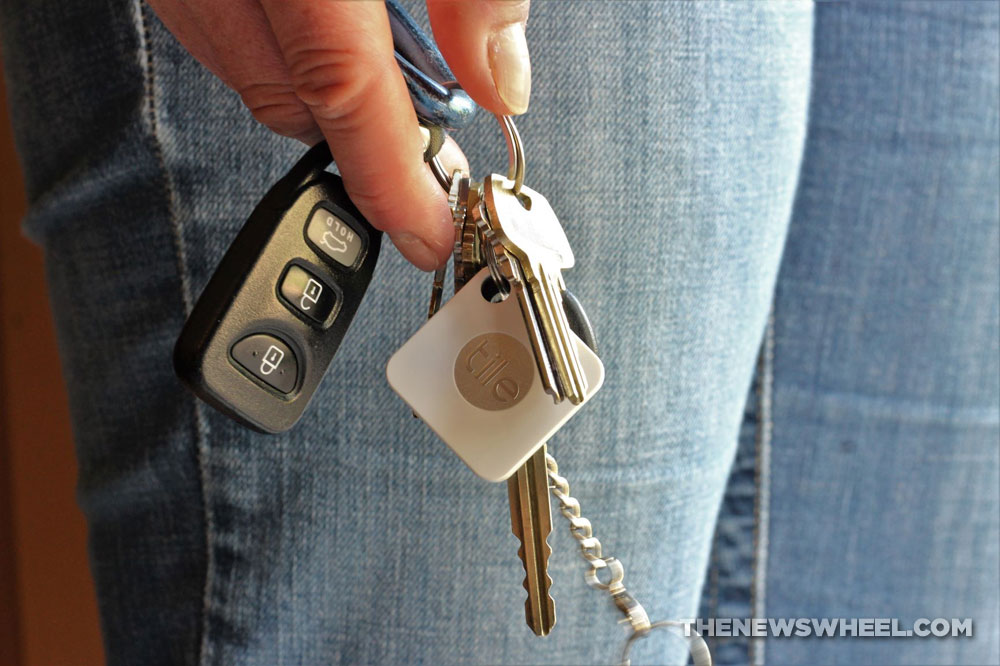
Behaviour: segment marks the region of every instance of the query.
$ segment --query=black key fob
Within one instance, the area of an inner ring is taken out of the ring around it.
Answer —
[[[196,395],[219,410],[255,430],[272,433],[288,430],[298,421],[327,370],[365,294],[377,262],[382,235],[365,220],[350,201],[339,177],[323,170],[332,160],[326,143],[315,146],[265,195],[229,248],[190,314],[174,348],[174,366],[179,377]]]

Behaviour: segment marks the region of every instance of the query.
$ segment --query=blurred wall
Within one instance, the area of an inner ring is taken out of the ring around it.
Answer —
[[[41,250],[20,236],[20,222],[25,206],[22,180],[14,150],[5,101],[6,97],[0,72],[0,186],[0,666],[89,666],[103,663],[94,590],[87,563],[85,523],[75,501],[76,469],[65,388],[62,380],[44,276]]]

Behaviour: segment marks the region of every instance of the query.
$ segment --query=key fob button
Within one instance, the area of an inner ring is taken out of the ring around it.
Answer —
[[[254,376],[276,390],[284,394],[291,393],[295,387],[298,373],[298,365],[296,357],[290,348],[278,338],[267,334],[254,334],[240,340],[231,348],[231,357]]]
[[[321,206],[314,210],[307,224],[306,231],[306,237],[312,246],[325,258],[345,268],[355,269],[364,250],[364,238],[341,215],[335,214],[326,208]]]
[[[280,283],[279,291],[286,306],[302,316],[324,328],[332,322],[332,317],[341,299],[337,290],[312,272],[297,264],[291,262],[286,269]]]

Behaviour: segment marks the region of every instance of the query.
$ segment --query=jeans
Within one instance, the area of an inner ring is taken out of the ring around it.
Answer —
[[[998,426],[997,5],[986,3],[837,4],[536,2],[527,33],[536,69],[531,112],[518,123],[528,151],[528,185],[548,196],[573,244],[578,263],[565,277],[595,323],[608,378],[600,394],[552,440],[551,448],[606,551],[624,562],[627,586],[654,619],[697,617],[973,617],[976,637],[942,640],[714,639],[717,663],[979,663],[998,660]],[[390,391],[382,375],[387,357],[422,324],[430,282],[387,247],[365,301],[310,409],[296,428],[277,437],[252,434],[194,399],[171,374],[170,350],[187,312],[258,198],[305,149],[256,125],[237,97],[190,58],[139,0],[98,3],[0,0],[10,102],[31,205],[24,229],[44,248],[80,463],[79,499],[90,525],[91,553],[109,659],[112,664],[606,663],[615,659],[623,638],[614,606],[584,585],[575,543],[556,513],[550,565],[559,621],[551,637],[537,640],[523,624],[523,573],[509,525],[505,488],[475,478]],[[456,135],[477,175],[505,167],[505,150],[496,124],[486,119]],[[684,644],[661,637],[635,647],[634,662],[682,663]]]

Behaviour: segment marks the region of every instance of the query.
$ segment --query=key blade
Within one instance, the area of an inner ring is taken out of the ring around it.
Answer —
[[[547,447],[543,444],[508,481],[512,531],[522,543],[518,553],[526,573],[523,585],[528,595],[525,604],[525,619],[529,627],[537,636],[545,636],[551,631],[556,621],[555,604],[550,594],[552,581],[547,572],[548,560],[552,550],[547,541],[552,525],[551,520],[550,499],[545,458]]]
[[[456,292],[481,269],[484,263],[479,246],[479,236],[475,218],[478,206],[479,184],[471,181],[466,174],[461,178],[453,178],[453,184],[449,196],[449,205],[452,211],[455,236],[453,252],[454,266],[454,284]]]
[[[556,390],[549,392],[558,404],[565,396],[573,404],[581,404],[585,398],[587,383],[562,304],[562,282],[561,271],[574,265],[574,257],[562,226],[545,198],[529,188],[522,187],[520,194],[513,192],[511,182],[495,174],[484,185],[484,198],[492,241],[519,266],[526,297],[523,301],[525,321],[530,330],[532,320],[538,324],[540,335],[532,334],[532,340],[544,345],[544,352],[536,345],[536,357],[541,368],[543,363],[550,367],[556,381]]]
[[[445,264],[435,270],[432,287],[432,289],[427,318],[429,319],[435,315],[440,308],[443,294],[444,283],[447,265]]]
[[[562,384],[555,373],[551,364],[550,344],[536,315],[536,311],[530,300],[530,296],[526,290],[519,285],[516,289],[517,296],[522,314],[531,344],[532,350],[545,392],[552,396],[556,403],[560,402],[565,396],[561,388]]]
[[[538,311],[532,299],[530,290],[524,281],[523,272],[517,259],[508,256],[509,265],[512,269],[511,289],[518,299],[519,304],[544,389],[558,404],[564,397],[563,392],[552,365],[550,351],[550,342],[546,339],[544,330],[538,316]]]
[[[564,397],[569,399],[572,404],[579,404],[585,399],[587,382],[564,310],[557,280],[542,279],[528,281],[524,288],[541,329],[541,338],[545,345],[545,353],[557,380],[561,397],[556,398],[557,403]]]
[[[552,280],[547,272],[542,272],[539,280],[530,283],[532,294],[536,296],[536,304],[540,304],[543,309],[539,311],[539,319],[543,326],[543,334],[550,343],[551,357],[554,362],[563,393],[574,404],[581,404],[585,397],[587,382],[576,348],[563,304],[560,285],[561,279]]]
[[[562,401],[564,397],[553,366],[549,350],[551,345],[544,339],[544,331],[527,285],[521,262],[503,246],[499,239],[499,235],[486,209],[480,207],[481,216],[477,219],[477,226],[485,238],[484,252],[492,257],[492,261],[509,284],[511,296],[517,299],[544,390],[558,403]]]

